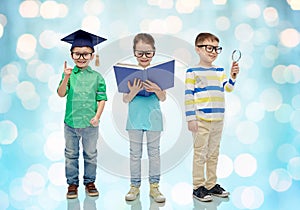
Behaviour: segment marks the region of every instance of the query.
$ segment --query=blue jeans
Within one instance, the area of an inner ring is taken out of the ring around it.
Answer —
[[[97,146],[96,148],[98,137],[98,127],[77,128],[73,128],[65,124],[64,128],[65,144],[65,173],[67,180],[67,184],[72,184],[79,185],[79,177],[78,179],[79,171],[79,146],[80,138],[82,141],[83,152],[84,164],[84,172],[83,181],[84,185],[85,185],[91,182],[95,182],[96,177],[97,159]]]
[[[141,162],[143,146],[143,135],[145,131],[147,140],[147,148],[149,160],[149,181],[152,185],[152,183],[159,183],[160,179],[160,137],[161,131],[154,131],[134,130],[128,130],[129,137],[130,141],[130,164],[131,184],[132,186],[139,187],[141,184]]]

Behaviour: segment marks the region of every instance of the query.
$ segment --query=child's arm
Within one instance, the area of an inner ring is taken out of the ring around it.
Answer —
[[[197,132],[198,128],[198,125],[196,117],[196,111],[194,98],[195,82],[196,82],[195,79],[194,72],[190,69],[188,69],[186,73],[185,88],[185,110],[186,118],[188,122],[188,130],[190,130],[192,132]]]
[[[239,66],[237,62],[233,62],[232,65],[230,73],[230,77],[229,79],[225,78],[227,77],[225,73],[223,71],[223,79],[224,77],[223,86],[225,91],[228,92],[232,92],[234,88],[235,82],[236,77],[237,79],[237,75],[239,72]]]
[[[64,77],[57,91],[57,92],[60,97],[64,97],[66,94],[67,87],[68,81],[72,72],[72,68],[68,68],[67,66],[67,62],[65,60],[64,67]]]
[[[125,103],[129,103],[138,93],[143,87],[143,85],[142,81],[138,79],[134,79],[133,84],[131,85],[129,80],[128,82],[128,87],[130,91],[131,92],[123,94],[123,102]]]
[[[232,65],[230,74],[231,76],[231,78],[236,79],[237,75],[239,72],[239,64],[237,62],[233,62]]]
[[[150,92],[154,92],[160,101],[165,101],[166,99],[166,91],[162,90],[161,89],[157,84],[152,82],[148,80],[147,79],[144,83],[144,88],[145,86],[146,91]]]
[[[91,124],[95,127],[99,125],[99,121],[101,116],[104,109],[105,104],[105,100],[100,100],[102,101],[98,101],[98,106],[96,114],[90,121]]]

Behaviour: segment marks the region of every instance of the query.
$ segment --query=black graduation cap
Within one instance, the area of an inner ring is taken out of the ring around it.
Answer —
[[[95,46],[100,43],[107,40],[108,39],[103,38],[80,29],[61,39],[61,41],[64,41],[68,43],[72,44],[71,49],[71,50],[75,47],[83,47],[87,46],[92,48],[94,52],[94,46]]]

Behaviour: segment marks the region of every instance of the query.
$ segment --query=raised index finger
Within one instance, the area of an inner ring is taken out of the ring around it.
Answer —
[[[68,68],[67,67],[67,61],[65,61],[64,64],[64,69]]]

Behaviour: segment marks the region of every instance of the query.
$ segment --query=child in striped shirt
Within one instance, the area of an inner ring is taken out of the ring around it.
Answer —
[[[230,77],[228,80],[223,68],[215,66],[213,63],[222,50],[222,47],[219,46],[219,39],[215,35],[208,33],[201,33],[196,37],[195,44],[195,48],[196,52],[199,56],[200,60],[199,64],[195,67],[187,69],[186,74],[185,87],[185,97],[186,119],[188,123],[188,128],[192,133],[194,140],[193,175],[193,196],[200,201],[212,201],[212,195],[222,197],[228,197],[229,193],[223,189],[220,185],[216,183],[217,179],[216,172],[218,160],[220,143],[223,127],[223,123],[225,108],[224,90],[230,93],[234,88],[235,80],[239,70],[238,63],[233,62],[230,73]],[[206,177],[204,173],[206,170]]]

